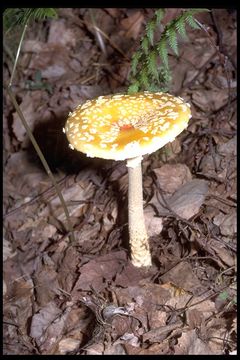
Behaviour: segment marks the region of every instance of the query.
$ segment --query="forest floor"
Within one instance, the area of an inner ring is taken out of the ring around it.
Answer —
[[[58,182],[69,210],[76,241],[70,241],[63,209],[50,180],[45,172],[14,107],[6,93],[4,97],[3,132],[4,171],[3,178],[3,273],[4,355],[53,354],[147,354],[234,354],[236,350],[236,127],[236,12],[221,9],[199,14],[196,18],[207,27],[207,31],[188,28],[188,39],[179,39],[179,58],[170,51],[169,60],[172,71],[172,81],[168,92],[183,98],[191,105],[192,115],[188,128],[173,142],[143,159],[144,212],[149,236],[153,265],[149,270],[134,268],[129,258],[127,223],[127,169],[124,162],[85,158],[83,154],[69,149],[65,135],[62,130],[69,112],[88,99],[107,94],[127,91],[131,57],[138,46],[146,24],[153,14],[154,9],[58,9],[59,19],[33,23],[27,30],[13,86],[18,103],[44,154]],[[4,87],[9,81],[20,34],[16,30],[6,36],[4,44]],[[167,9],[163,24],[175,17],[180,9]],[[96,25],[101,31],[96,34]]]

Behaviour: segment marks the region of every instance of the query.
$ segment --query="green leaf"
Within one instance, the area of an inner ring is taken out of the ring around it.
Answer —
[[[169,69],[170,68],[167,68],[163,66],[161,66],[159,70],[161,80],[163,84],[168,84],[172,79],[171,73]]]
[[[157,24],[159,25],[161,21],[165,14],[165,10],[164,9],[160,9],[155,12],[156,20],[156,24]]]
[[[151,45],[153,45],[154,35],[154,31],[156,27],[156,23],[155,20],[152,20],[148,22],[146,26],[146,33],[149,41]]]
[[[142,39],[141,43],[141,47],[145,54],[148,54],[149,48],[149,42],[147,37],[146,36]]]
[[[128,87],[128,94],[132,94],[138,92],[139,90],[139,82],[137,81],[135,82]]]
[[[147,61],[149,73],[158,81],[159,80],[159,76],[157,62],[157,55],[156,51],[152,50],[150,53]]]
[[[8,32],[9,31],[13,28],[18,25],[23,25],[23,26],[28,22],[30,21],[39,19],[40,20],[47,18],[45,17],[55,18],[57,17],[57,13],[55,9],[51,8],[8,8],[4,11],[3,16],[3,25],[4,31]]]
[[[169,28],[166,32],[166,36],[170,47],[172,48],[176,55],[178,55],[178,51],[177,36],[176,32],[174,28],[175,27],[169,27]]]
[[[131,69],[133,76],[135,76],[137,71],[137,67],[140,59],[142,57],[142,53],[139,51],[137,51],[133,54],[131,64]]]
[[[42,75],[40,70],[37,70],[35,74],[34,79],[36,83],[41,83],[42,79]]]
[[[175,23],[175,27],[178,32],[180,35],[182,37],[186,39],[187,39],[186,29],[185,28],[185,24],[184,17],[182,16],[180,17],[179,18]]]
[[[149,84],[149,80],[146,67],[143,67],[142,71],[140,73],[140,78],[139,76],[140,84],[142,85],[146,88],[148,88]]]
[[[226,290],[224,291],[223,292],[218,295],[220,296],[218,296],[220,300],[224,301],[228,299],[229,295],[227,291]]]
[[[201,29],[201,28],[196,21],[192,15],[189,15],[186,19],[186,21],[188,24],[190,26],[194,29]]]
[[[158,85],[160,84],[152,84],[152,82],[148,88],[149,91],[153,92],[157,92],[162,91],[163,88],[160,86]]]
[[[168,55],[166,42],[166,38],[164,35],[160,40],[158,44],[157,45],[157,50],[162,61],[164,66],[168,68]]]

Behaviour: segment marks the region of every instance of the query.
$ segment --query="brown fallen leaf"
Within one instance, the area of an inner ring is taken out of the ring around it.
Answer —
[[[194,330],[196,329],[185,332],[184,331],[179,339],[178,337],[178,343],[174,346],[175,354],[176,355],[214,355],[214,354],[206,343],[201,340],[197,335],[196,330]]]
[[[139,37],[139,33],[143,22],[144,21],[144,17],[142,13],[143,12],[138,11],[137,12],[122,20],[121,21],[121,25],[122,27],[125,31],[125,37],[132,38],[135,40]]]
[[[192,102],[196,105],[203,111],[205,112],[210,111],[217,111],[228,102],[228,90],[226,89],[215,89],[209,90],[201,89],[203,90],[198,90],[193,92],[192,97]]]
[[[109,286],[108,282],[112,281],[113,278],[123,269],[123,265],[125,265],[127,260],[126,252],[122,251],[117,251],[117,252],[106,254],[108,255],[99,256],[95,259],[91,260],[80,268],[80,275],[76,283],[72,293],[73,296],[78,296],[79,290],[91,290],[91,288],[98,292]]]
[[[219,226],[221,234],[229,237],[230,236],[231,237],[236,234],[237,230],[237,213],[235,209],[228,214],[219,213],[218,215],[214,217],[213,222],[215,225]]]
[[[196,214],[197,214],[200,208],[204,201],[208,191],[208,183],[204,180],[194,179],[189,181],[179,188],[171,197],[164,196],[165,202],[162,198],[160,193],[155,192],[153,197],[149,203],[156,207],[159,216],[168,216],[171,212],[167,207],[167,206],[179,216],[185,219],[189,219]]]
[[[62,336],[66,320],[70,311],[70,307],[68,307],[63,311],[57,307],[54,301],[50,302],[44,307],[38,313],[34,315],[32,319],[30,332],[30,336],[33,337],[41,350],[42,354],[49,354],[54,353],[58,343]]]
[[[153,236],[158,235],[160,234],[163,228],[163,220],[161,217],[157,216],[156,217],[156,213],[152,207],[149,206],[144,209],[144,216],[147,233],[149,237]]]
[[[134,346],[130,344],[124,344],[125,349],[126,347],[127,355],[160,355],[166,354],[166,355],[170,353],[169,348],[169,346],[167,342],[164,342],[160,343],[156,343],[151,345],[147,348],[142,348],[138,346]]]
[[[165,283],[171,282],[172,283],[178,287],[190,292],[191,293],[199,293],[200,289],[204,290],[204,289],[201,284],[196,275],[193,273],[191,265],[189,263],[182,261],[175,266],[171,269],[161,276],[161,280]]]
[[[27,92],[22,101],[20,105],[20,109],[22,112],[28,125],[33,132],[34,127],[36,124],[36,120],[40,119],[39,118],[39,113],[38,109],[41,104],[42,100],[42,92],[37,90],[38,91],[31,92]],[[26,131],[19,116],[17,112],[13,112],[13,120],[12,129],[14,134],[18,140],[19,142],[23,142],[27,137]]]
[[[175,192],[179,187],[192,179],[192,177],[191,173],[189,169],[186,165],[182,164],[178,164],[170,165],[171,164],[166,164],[159,168],[153,170],[156,176],[157,176],[157,180],[162,190],[167,193],[171,194]]]
[[[60,44],[65,47],[70,47],[74,48],[76,45],[76,40],[77,42],[76,36],[73,30],[67,27],[66,22],[64,19],[59,19],[57,20],[52,20],[50,23],[50,27],[48,35],[48,43],[53,43]]]
[[[39,306],[44,306],[50,302],[52,300],[53,300],[57,293],[59,293],[58,288],[59,290],[59,284],[57,278],[58,273],[54,270],[53,265],[43,265],[39,264],[39,269],[36,271],[34,279],[35,292],[36,300]]]
[[[221,261],[220,264],[225,267],[226,265],[230,267],[234,266],[235,264],[236,259],[234,255],[231,251],[224,246],[221,242],[211,238],[208,242],[208,246],[217,256]]]
[[[73,352],[73,351],[78,349],[80,345],[80,341],[76,339],[70,338],[65,338],[61,340],[60,341],[58,345],[58,349],[60,354],[63,355],[67,355],[68,352]]]

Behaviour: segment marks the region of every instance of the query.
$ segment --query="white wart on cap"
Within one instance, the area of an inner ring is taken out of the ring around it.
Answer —
[[[90,157],[97,157],[106,159],[123,160],[151,153],[162,147],[166,144],[171,141],[186,128],[191,117],[190,105],[180,98],[161,92],[154,93],[146,92],[138,93],[131,95],[118,94],[105,96],[101,96],[95,99],[86,101],[83,105],[79,105],[72,114],[70,113],[65,126],[65,132],[71,148],[85,153]]]

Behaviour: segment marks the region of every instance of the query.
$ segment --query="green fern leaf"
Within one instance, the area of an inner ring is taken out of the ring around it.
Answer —
[[[177,31],[180,35],[182,37],[186,39],[187,39],[187,36],[185,27],[185,23],[184,19],[185,20],[183,16],[181,16],[176,20],[175,25],[175,27]]]
[[[156,23],[155,20],[152,20],[148,22],[146,26],[146,33],[149,41],[151,45],[153,45],[154,35],[154,31],[156,27]]]
[[[188,24],[190,26],[194,29],[201,29],[201,28],[196,21],[192,15],[188,15],[190,16],[187,16],[186,21]]]
[[[149,86],[149,80],[148,76],[147,69],[146,67],[143,67],[142,72],[141,70],[139,79],[141,86],[142,84],[144,88],[148,88]]]
[[[168,84],[171,80],[172,78],[171,74],[169,70],[170,69],[163,66],[159,68],[159,70],[161,81],[164,85]]]
[[[168,55],[166,42],[166,38],[164,35],[160,40],[157,45],[157,50],[164,66],[167,68],[168,68]]]
[[[159,76],[157,62],[157,55],[156,51],[151,51],[148,58],[147,62],[148,66],[148,71],[153,77],[154,78],[158,81],[159,80]]]
[[[33,18],[37,19],[42,20],[46,18],[55,18],[57,17],[57,13],[55,9],[53,8],[39,8],[37,9],[32,9],[35,11],[32,14]]]
[[[157,92],[162,91],[160,85],[158,84],[153,84],[151,83],[148,88],[148,91],[153,92]]]
[[[136,75],[137,69],[138,64],[141,57],[142,57],[142,53],[140,51],[136,51],[133,56],[132,58],[131,67],[131,71],[134,77]]]
[[[160,9],[156,11],[155,14],[156,20],[156,24],[159,25],[165,14],[165,10],[164,9]]]
[[[128,87],[128,94],[132,94],[138,92],[139,90],[139,82],[137,81],[135,82]]]
[[[166,34],[167,39],[170,47],[172,48],[176,55],[178,55],[178,51],[177,36],[176,32],[174,28],[175,27],[169,27],[169,29],[167,29]]]
[[[141,47],[145,54],[147,55],[149,51],[149,42],[147,37],[146,36],[144,37],[143,38],[141,42]]]
[[[51,8],[8,8],[4,11],[3,16],[3,27],[6,32],[10,31],[12,28],[18,25],[23,25],[23,26],[28,22],[32,20],[38,19],[41,20],[46,18],[47,17],[57,17],[57,13],[55,9]]]

